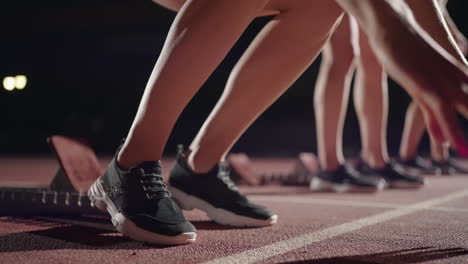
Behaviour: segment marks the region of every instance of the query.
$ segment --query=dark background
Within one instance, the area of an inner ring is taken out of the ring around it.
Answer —
[[[51,153],[44,139],[49,135],[58,134],[88,138],[99,153],[112,153],[129,128],[148,77],[161,49],[167,32],[175,14],[147,0],[122,1],[96,0],[62,1],[15,1],[15,5],[4,3],[0,5],[0,78],[11,75],[23,74],[28,76],[28,85],[24,90],[11,92],[0,89],[0,155],[25,155]],[[316,151],[313,105],[313,91],[320,58],[310,68],[247,132],[234,147],[233,151],[243,151],[255,155],[293,156],[302,151]],[[217,70],[187,107],[176,126],[166,148],[166,154],[173,154],[177,143],[189,144],[221,93],[230,70],[256,33],[270,18],[262,18],[254,21]],[[403,90],[390,81],[390,114],[388,131],[389,149],[391,153],[396,153],[401,135],[404,115],[409,98]],[[344,135],[346,153],[356,153],[360,147],[358,126],[351,102]],[[464,34],[468,35],[468,0],[450,0],[449,11]],[[422,151],[427,150],[427,138],[422,145]],[[463,121],[466,130],[467,122]]]

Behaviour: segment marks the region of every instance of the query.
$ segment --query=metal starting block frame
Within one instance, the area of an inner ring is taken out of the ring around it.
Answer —
[[[49,186],[41,188],[0,187],[0,213],[10,215],[38,215],[42,216],[47,215],[105,215],[104,213],[93,206],[87,196],[87,191],[91,185],[103,172],[100,164],[95,153],[86,141],[62,136],[52,136],[47,140],[55,153],[60,165],[56,174]]]
[[[55,135],[48,138],[48,142],[55,154],[60,166],[53,180],[47,187],[37,188],[9,187],[0,187],[0,214],[13,215],[103,215],[108,215],[94,207],[87,196],[87,191],[95,180],[103,174],[103,169],[95,153],[88,143],[84,140]],[[245,153],[234,153],[227,158],[231,168],[231,177],[237,184],[254,186],[271,185],[308,186],[311,179],[318,171],[318,161],[313,153],[300,153],[297,159],[295,167],[290,173],[269,173],[256,171],[253,163]]]
[[[318,173],[319,167],[316,156],[312,153],[303,152],[298,155],[294,169],[291,171],[286,173],[264,172],[257,172],[252,161],[250,159],[246,153],[234,153],[229,155],[227,160],[231,168],[231,177],[237,184],[242,185],[256,186],[267,185],[305,186],[309,186],[311,178]]]

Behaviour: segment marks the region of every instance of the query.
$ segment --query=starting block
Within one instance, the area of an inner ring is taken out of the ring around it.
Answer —
[[[233,153],[228,156],[227,161],[231,168],[231,177],[233,181],[237,184],[242,185],[256,186],[261,184],[261,178],[257,176],[257,172],[254,169],[253,163],[250,159],[247,154],[243,153]]]
[[[231,177],[233,181],[240,185],[258,186],[263,185],[275,185],[298,186],[308,186],[313,176],[318,172],[319,168],[317,157],[312,153],[305,153],[305,152],[298,155],[294,169],[287,173],[263,172],[259,172],[255,169],[254,164],[250,159],[246,153],[240,153],[230,154],[227,160],[231,168]]]
[[[0,213],[6,214],[25,215],[100,215],[104,213],[93,206],[87,196],[87,191],[95,180],[102,175],[103,170],[95,153],[86,141],[62,136],[52,136],[47,140],[56,155],[59,162],[60,166],[53,180],[47,187],[39,188],[32,188],[10,187],[4,188],[0,187]]]
[[[87,191],[95,180],[103,174],[104,170],[95,153],[88,143],[84,140],[55,135],[48,138],[48,142],[55,154],[60,166],[54,178],[48,186],[37,188],[13,187],[0,187],[0,214],[21,215],[73,215],[107,215],[92,205],[87,195]],[[262,172],[256,170],[254,164],[245,153],[236,153],[230,155],[227,160],[231,167],[231,177],[237,184],[254,186],[271,185],[308,186],[311,179],[318,171],[318,163],[315,155],[311,153],[299,153],[295,167],[288,173]]]

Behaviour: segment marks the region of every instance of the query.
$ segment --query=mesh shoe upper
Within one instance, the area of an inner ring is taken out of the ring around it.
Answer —
[[[462,165],[458,163],[451,158],[449,158],[447,162],[448,162],[455,171],[455,173],[459,173],[466,174],[468,173],[468,169],[465,165],[465,167]]]
[[[127,171],[121,170],[114,159],[109,166],[107,170],[100,180],[109,198],[112,200],[118,211],[131,220],[139,227],[152,232],[167,235],[175,235],[186,232],[195,232],[195,229],[191,223],[186,220],[176,203],[171,199],[171,195],[163,181],[161,174],[161,166],[160,162],[145,162],[134,168],[132,168]]]
[[[421,173],[430,174],[432,174],[436,172],[436,168],[434,167],[428,162],[424,160],[420,157],[415,157],[412,159],[408,160],[404,160],[400,158],[396,158],[392,159],[392,164],[395,166],[401,166],[406,167],[417,170]]]
[[[344,165],[341,165],[334,170],[322,170],[316,175],[321,179],[328,182],[335,184],[348,184],[356,186],[365,187],[375,187],[379,185],[379,181],[375,179],[369,178],[362,175],[357,171],[352,168],[348,167]]]
[[[194,196],[207,202],[217,208],[221,208],[239,215],[245,216],[258,219],[268,219],[274,214],[266,208],[255,204],[249,201],[246,197],[239,193],[238,189],[234,183],[230,178],[228,165],[224,162],[219,164],[208,172],[202,174],[194,173],[188,166],[184,157],[180,154],[170,174],[169,182],[172,186],[190,195]]]
[[[397,166],[393,166],[392,164],[387,164],[382,168],[373,168],[364,162],[362,160],[357,166],[357,170],[358,170],[365,175],[376,177],[380,177],[384,179],[390,185],[395,182],[404,182],[416,184],[424,184],[424,178],[411,174],[403,169]]]

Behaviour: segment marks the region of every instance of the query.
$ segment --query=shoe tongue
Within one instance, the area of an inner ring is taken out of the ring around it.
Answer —
[[[139,163],[141,164],[137,167],[142,169],[146,172],[154,172],[160,174],[161,172],[161,165],[159,161],[145,161],[141,163]]]

